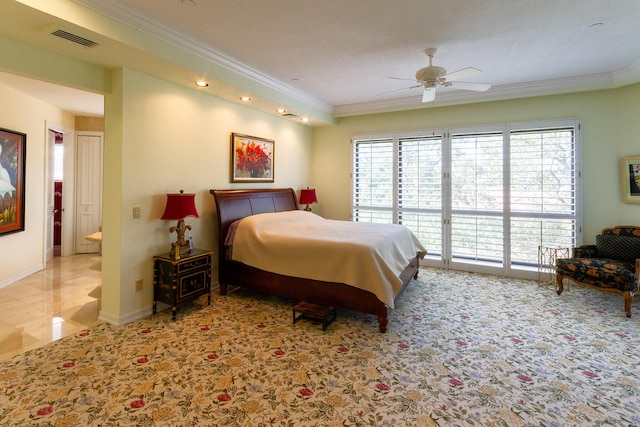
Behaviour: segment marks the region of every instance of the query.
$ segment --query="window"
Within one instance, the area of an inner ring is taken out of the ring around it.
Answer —
[[[355,137],[353,141],[353,193],[352,220],[357,221],[396,223],[407,225],[428,248],[428,264],[475,270],[491,272],[502,274],[513,274],[513,270],[528,270],[537,265],[539,244],[573,247],[580,242],[578,143],[579,122],[574,119],[547,123],[513,124],[472,129],[448,129],[443,131],[411,132]]]
[[[571,247],[576,245],[577,219],[576,157],[575,127],[563,127],[534,130],[511,130],[510,135],[510,192],[511,218],[510,225],[512,262],[516,264],[531,265],[534,259],[537,264],[537,244],[553,245]]]
[[[353,171],[353,198],[354,206],[352,220],[357,221],[391,223],[396,222],[393,217],[394,197],[395,192],[393,183],[396,175],[395,170],[394,144],[392,139],[374,139],[361,141],[354,145],[355,149]]]
[[[503,234],[504,211],[503,182],[504,173],[503,156],[503,138],[501,133],[464,133],[451,135],[451,217],[450,221],[451,237],[451,256],[455,259],[502,263],[504,255]]]

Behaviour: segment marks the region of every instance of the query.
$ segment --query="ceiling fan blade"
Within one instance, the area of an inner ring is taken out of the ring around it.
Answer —
[[[399,89],[391,91],[378,94],[375,96],[380,96],[394,93],[412,89],[423,86],[421,85],[423,84],[419,84]]]
[[[435,87],[430,87],[424,89],[422,100],[423,103],[428,102],[434,101],[435,99],[435,91],[436,93]]]
[[[414,78],[407,78],[391,77],[387,77],[390,79],[399,80],[412,81],[416,81],[416,79]]]
[[[491,86],[490,84],[481,83],[459,82],[455,82],[451,84],[452,88],[467,90],[476,91],[480,91],[480,92],[488,90]]]
[[[445,75],[441,77],[447,81],[453,81],[470,77],[481,73],[481,71],[472,67],[468,67]]]

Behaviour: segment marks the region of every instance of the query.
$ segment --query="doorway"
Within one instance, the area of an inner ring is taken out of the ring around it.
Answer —
[[[46,179],[44,227],[45,232],[44,255],[45,263],[55,256],[68,256],[74,253],[73,244],[68,235],[72,236],[73,210],[68,201],[73,199],[73,162],[68,166],[68,155],[72,154],[73,131],[56,124],[47,122],[46,127],[47,131],[46,146]]]
[[[54,132],[54,210],[53,234],[54,256],[61,256],[62,236],[62,218],[63,208],[62,203],[63,199],[62,194],[64,188],[63,186],[64,168],[64,153],[63,134],[59,132]]]
[[[89,131],[77,131],[65,130],[60,126],[47,122],[47,185],[45,209],[45,260],[49,261],[55,256],[69,256],[78,253],[100,253],[100,244],[86,240],[86,236],[101,230],[102,187],[102,158],[103,132]]]

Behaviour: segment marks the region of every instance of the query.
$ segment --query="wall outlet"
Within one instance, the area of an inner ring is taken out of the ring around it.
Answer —
[[[133,207],[133,218],[136,219],[141,217],[141,214],[140,207]]]
[[[141,291],[143,288],[143,279],[139,279],[135,281],[135,290],[137,291]]]

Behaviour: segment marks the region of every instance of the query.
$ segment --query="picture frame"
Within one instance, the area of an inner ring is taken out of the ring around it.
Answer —
[[[622,177],[621,185],[623,193],[623,201],[626,203],[640,203],[640,155],[636,156],[631,156],[623,157],[621,161],[621,179]]]
[[[266,139],[237,133],[231,133],[231,183],[246,182],[274,182],[274,172],[275,140]]]
[[[26,156],[26,134],[2,128],[0,128],[0,236],[25,230],[25,178]]]

